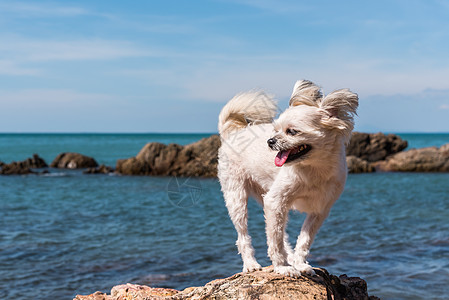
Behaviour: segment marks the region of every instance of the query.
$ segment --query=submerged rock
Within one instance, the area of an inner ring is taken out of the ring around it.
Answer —
[[[179,176],[188,177],[192,176],[203,177],[214,177],[217,175],[218,149],[221,143],[218,135],[213,135],[196,142],[185,146],[174,144],[165,145],[160,143],[155,142],[146,144],[135,157],[127,159],[118,160],[116,166],[116,171],[121,174],[128,175],[148,175],[171,176]]]
[[[405,149],[408,145],[407,141],[403,140],[397,135],[391,134],[386,135],[382,133],[377,133],[371,134],[367,133],[353,132],[351,138],[350,143],[347,148],[347,156],[355,156],[369,162],[373,162],[383,160],[389,156],[393,154],[397,153]]]
[[[78,153],[61,153],[54,159],[50,166],[50,167],[57,168],[79,169],[80,168],[94,168],[98,166],[98,163],[91,157],[86,156]]]
[[[36,154],[32,154],[34,156],[23,161],[16,162],[12,162],[8,164],[2,163],[0,165],[1,170],[0,171],[0,175],[17,175],[30,174],[34,174],[39,173],[31,170],[37,168],[44,168],[48,167],[47,163],[40,157]]]
[[[418,149],[412,149],[404,152],[398,153],[390,157],[385,161],[375,163],[375,168],[379,171],[415,172],[449,172],[449,144],[445,144],[439,148],[435,147],[430,147]]]
[[[293,278],[277,274],[272,271],[272,267],[266,267],[261,271],[257,271],[249,273],[239,273],[227,278],[214,280],[201,287],[190,287],[180,291],[171,289],[153,288],[146,286],[132,284],[120,285],[113,288],[110,295],[99,292],[85,296],[76,296],[73,300],[113,300],[174,299],[180,300],[189,299],[307,299],[333,299],[337,300],[342,299],[380,299],[374,296],[369,297],[367,290],[367,284],[363,279],[356,277],[348,277],[344,275],[339,276],[331,275],[324,269],[315,269],[317,276],[312,277],[306,276],[302,276],[298,278]]]
[[[107,174],[115,172],[113,171],[115,170],[111,167],[103,164],[98,167],[89,168],[85,171],[82,173],[87,174]]]

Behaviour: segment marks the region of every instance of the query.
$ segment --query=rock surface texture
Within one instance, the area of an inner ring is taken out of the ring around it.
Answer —
[[[43,168],[48,167],[47,163],[40,157],[36,154],[32,154],[34,156],[23,161],[16,162],[12,162],[8,164],[0,163],[0,175],[14,175],[31,174],[38,173],[32,170],[34,168]]]
[[[344,275],[339,276],[331,275],[324,269],[315,269],[317,276],[311,277],[302,276],[299,278],[293,278],[280,275],[272,272],[272,267],[266,267],[262,271],[258,271],[249,273],[239,273],[227,278],[214,280],[201,287],[190,287],[181,291],[130,284],[116,286],[111,291],[110,295],[99,292],[85,296],[78,295],[73,300],[133,300],[156,299],[172,300],[197,299],[298,299],[332,299],[336,300],[343,299],[380,299],[376,297],[368,295],[366,282],[362,279],[357,277],[348,277]]]
[[[350,156],[352,155],[369,162],[373,162],[383,160],[389,156],[393,154],[397,153],[405,149],[408,145],[407,141],[403,140],[397,135],[391,134],[386,135],[382,133],[376,133],[372,134],[356,132],[353,132],[351,138],[350,143],[347,148],[347,155]]]
[[[175,144],[166,145],[154,142],[146,144],[136,156],[128,159],[118,160],[116,166],[116,172],[126,175],[148,175],[171,176],[179,176],[188,177],[192,176],[213,177],[217,176],[218,149],[220,145],[220,138],[216,134],[195,143],[184,146]]]
[[[375,168],[372,163],[352,155],[346,157],[347,164],[349,173],[366,173],[375,172]]]
[[[79,169],[80,168],[94,168],[98,166],[98,163],[91,157],[86,156],[78,153],[61,153],[54,159],[50,166],[50,167],[57,168]]]
[[[382,171],[411,172],[449,172],[449,144],[445,144],[439,148],[435,147],[430,147],[417,149],[413,149],[393,155],[388,158],[384,161],[378,162],[374,164],[377,170]]]

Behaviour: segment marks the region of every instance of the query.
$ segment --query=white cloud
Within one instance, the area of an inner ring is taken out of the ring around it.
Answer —
[[[272,13],[284,14],[287,13],[295,13],[307,10],[308,9],[304,2],[288,1],[282,1],[282,2],[274,0],[233,0],[232,2],[266,11]]]
[[[6,61],[0,60],[0,75],[23,76],[22,75],[30,76],[34,76],[42,74],[41,70],[33,68],[28,68],[22,67],[18,65],[11,61]]]
[[[24,17],[50,17],[48,16],[67,17],[85,15],[91,14],[92,13],[81,7],[69,6],[62,6],[53,4],[49,5],[42,3],[36,4],[19,2],[17,1],[9,1],[7,2],[0,3],[0,10],[2,13],[15,14]]]
[[[85,93],[67,89],[25,89],[27,90],[11,91],[0,90],[0,104],[4,106],[20,108],[26,107],[43,106],[50,104],[57,105],[55,106],[80,103],[88,104],[90,106],[100,106],[109,101],[114,101],[118,98],[110,95],[99,93]]]
[[[126,57],[141,57],[154,55],[151,50],[142,48],[126,41],[119,41],[96,39],[64,40],[38,40],[19,37],[2,38],[2,44],[0,44],[0,53],[5,58],[9,58],[9,60],[24,61],[35,61],[82,60],[104,60],[121,58]]]

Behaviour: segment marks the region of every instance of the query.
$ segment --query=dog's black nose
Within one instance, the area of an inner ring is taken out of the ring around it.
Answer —
[[[268,146],[272,147],[273,146],[276,144],[277,140],[275,138],[271,138],[267,140]]]

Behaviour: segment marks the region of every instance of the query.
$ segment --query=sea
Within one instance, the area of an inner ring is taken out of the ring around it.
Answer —
[[[78,294],[89,294],[96,291],[109,292],[114,285],[130,283],[178,289],[202,285],[214,279],[228,277],[242,270],[242,262],[235,245],[236,233],[228,216],[218,180],[214,179],[83,174],[80,170],[51,169],[49,174],[0,176],[0,299],[72,299]],[[309,261],[313,266],[326,268],[331,274],[361,277],[367,281],[369,293],[384,299],[447,299],[447,288],[449,284],[449,173],[372,173],[368,174],[350,174],[343,193],[320,230],[312,247]],[[99,164],[115,166],[117,159],[134,157],[147,142],[190,144],[210,134],[0,134],[0,160],[6,163],[23,160],[37,153],[49,164],[60,152],[78,152],[95,158]],[[262,209],[255,201],[249,201],[249,227],[258,260],[264,266],[270,265],[267,252]],[[449,144],[449,134],[410,134],[398,134],[409,143],[409,149]],[[305,215],[293,211],[289,216],[288,231],[292,244],[298,234]]]

